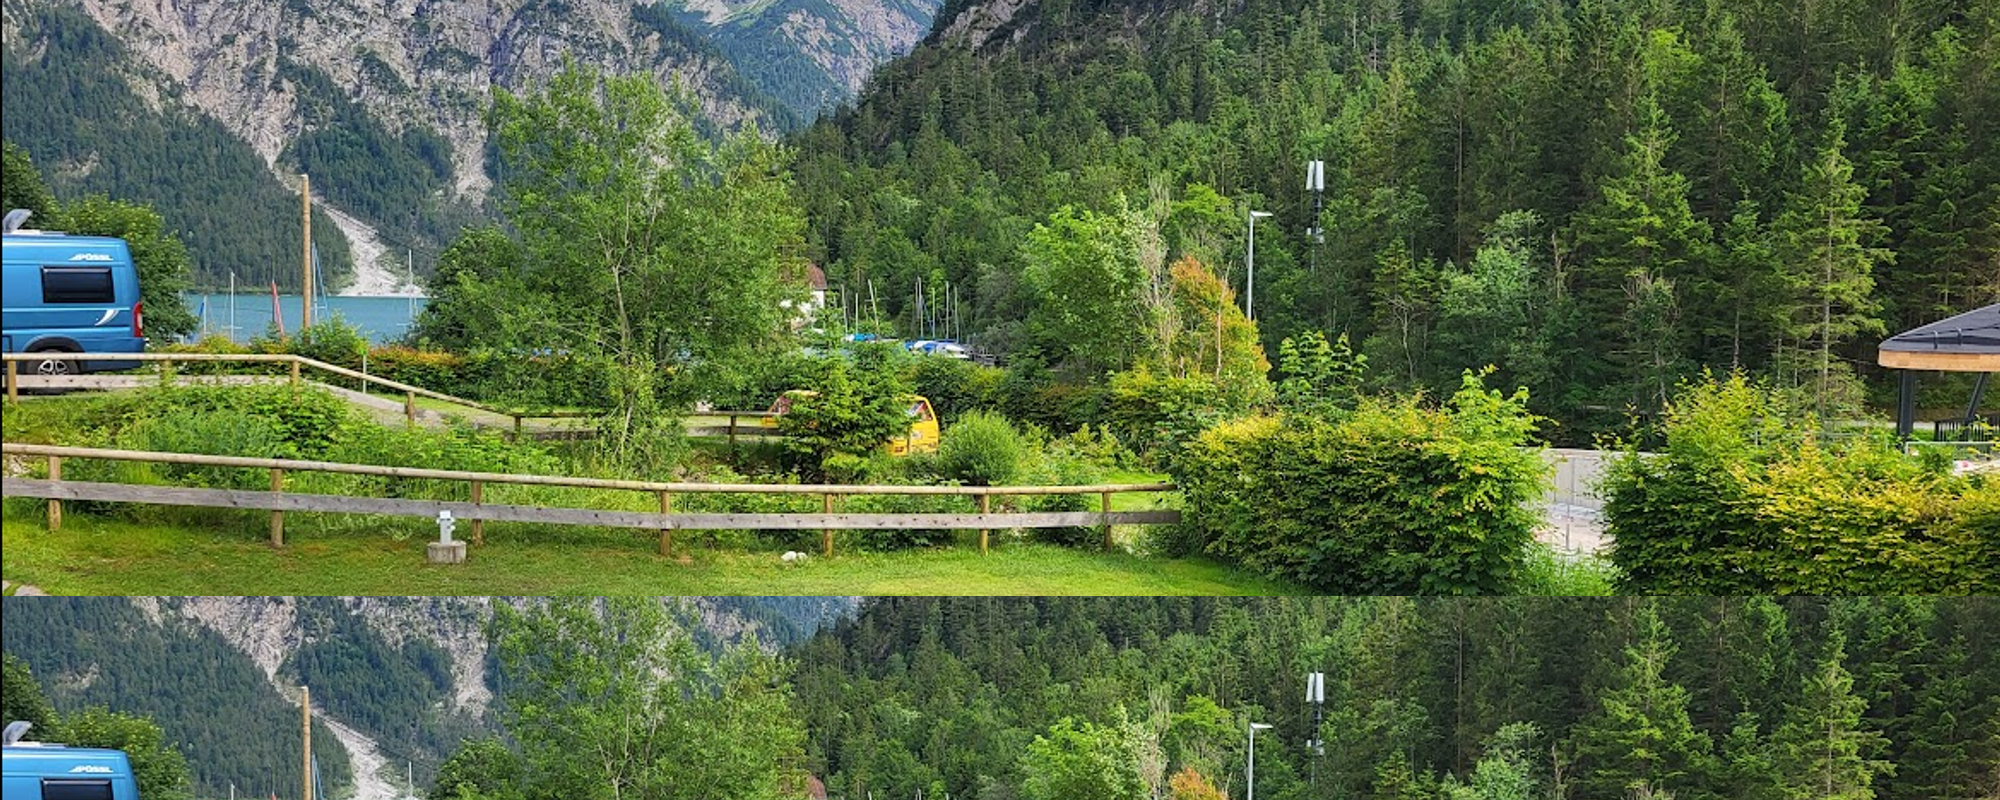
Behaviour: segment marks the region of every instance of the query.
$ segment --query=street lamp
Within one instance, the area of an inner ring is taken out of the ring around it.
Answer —
[[[1254,749],[1255,733],[1259,730],[1265,730],[1272,729],[1271,725],[1252,722],[1249,725],[1249,743],[1247,769],[1247,783],[1246,800],[1254,800]]]
[[[1246,260],[1247,279],[1246,286],[1246,319],[1254,321],[1253,305],[1254,301],[1254,241],[1255,223],[1257,219],[1273,216],[1271,212],[1266,212],[1251,210],[1248,214],[1249,233]]]

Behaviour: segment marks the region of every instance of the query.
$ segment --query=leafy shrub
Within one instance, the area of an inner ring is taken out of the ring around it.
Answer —
[[[1622,592],[1711,594],[1760,593],[1909,594],[1989,592],[2000,585],[2000,480],[1952,475],[1942,464],[1905,456],[1886,442],[1862,437],[1830,448],[1816,443],[1817,421],[1795,412],[1783,395],[1734,377],[1688,386],[1665,414],[1665,448],[1657,455],[1632,452],[1608,464],[1604,483],[1608,529],[1615,541],[1611,557],[1623,574],[1618,586]]]
[[[1344,332],[1332,343],[1320,332],[1310,330],[1297,339],[1287,338],[1280,345],[1280,371],[1284,376],[1276,388],[1277,400],[1286,410],[1305,413],[1322,413],[1334,409],[1352,409],[1361,394],[1361,385],[1366,371],[1367,357],[1354,352]]]
[[[853,513],[882,513],[889,514],[941,513],[964,514],[973,511],[971,498],[953,495],[867,495],[853,497],[845,501],[844,510]],[[852,532],[853,540],[863,547],[874,550],[895,550],[938,546],[951,543],[953,531],[945,529],[881,529]]]
[[[462,387],[469,398],[520,408],[609,408],[614,406],[612,380],[615,366],[609,358],[572,353],[522,352],[483,350],[467,354]]]
[[[947,477],[972,485],[989,486],[1010,484],[1019,477],[1027,451],[1020,435],[1006,418],[985,412],[969,412],[947,430],[939,447],[938,462],[940,472]]]
[[[1089,461],[1046,452],[1035,459],[1036,465],[1030,470],[1028,481],[1037,485],[1057,485],[1080,486],[1095,483],[1100,474]],[[1087,526],[1073,526],[1058,528],[1034,528],[1027,531],[1028,538],[1035,541],[1069,547],[1091,547],[1101,543],[1101,529]],[[1030,512],[1069,512],[1093,510],[1093,496],[1080,494],[1027,495],[1024,499],[1024,510]]]
[[[1468,372],[1447,410],[1421,408],[1415,401],[1362,401],[1353,413],[1337,418],[1305,416],[1255,417],[1223,423],[1199,436],[1177,462],[1174,476],[1185,492],[1183,547],[1190,546],[1274,576],[1347,593],[1491,594],[1506,591],[1517,577],[1537,519],[1527,504],[1541,493],[1546,469],[1536,453],[1522,447],[1535,425],[1523,391],[1509,397],[1485,389],[1480,379]]]
[[[319,459],[344,428],[359,417],[344,401],[322,390],[281,385],[219,386],[189,384],[150,389],[134,397],[135,401],[126,411],[126,418],[108,427],[120,432],[147,418],[183,415],[194,417],[225,413],[239,413],[267,421],[283,444],[272,456]],[[205,451],[211,454],[236,454]]]
[[[689,493],[676,496],[675,507],[678,512],[749,514],[821,513],[820,496],[805,494],[746,493]],[[721,531],[688,531],[690,535],[720,544],[752,545],[817,551],[819,535],[818,531],[796,530],[725,530]],[[718,466],[704,478],[705,482],[731,484],[756,482],[723,466]]]
[[[326,319],[299,330],[283,342],[284,351],[323,362],[358,370],[362,364],[362,358],[368,349],[368,343],[356,327],[350,324],[340,315],[336,313]]]
[[[1112,469],[1128,467],[1136,461],[1135,456],[1107,426],[1100,426],[1094,429],[1089,425],[1079,427],[1068,435],[1050,440],[1046,446],[1046,455],[1052,458],[1080,461],[1101,469]]]
[[[716,410],[759,411],[767,409],[775,399],[787,391],[811,386],[829,371],[831,360],[839,357],[828,355],[814,355],[793,351],[747,361],[740,369],[722,375],[703,386],[703,396]]]
[[[130,449],[162,452],[268,458],[285,458],[295,454],[295,450],[273,418],[238,408],[223,408],[199,412],[186,408],[178,408],[144,419],[127,429],[121,443]],[[174,484],[233,489],[268,489],[268,475],[260,470],[193,465],[157,464],[152,466],[160,477]]]
[[[975,410],[994,410],[998,408],[1001,386],[1007,375],[1003,370],[978,365],[968,361],[939,357],[912,358],[905,374],[914,392],[929,399],[943,423],[954,423],[965,413]]]
[[[1026,424],[1033,424],[1049,430],[1071,430],[1081,425],[1100,422],[1104,396],[1103,390],[1097,387],[1061,382],[1047,369],[1031,362],[1021,362],[1007,368],[998,388],[998,397],[1003,398],[1000,410],[1010,419]]]
[[[1596,555],[1584,554],[1573,555],[1561,553],[1537,541],[1529,546],[1524,571],[1515,588],[1517,594],[1532,596],[1609,596],[1614,594],[1619,572],[1609,562]]]
[[[370,373],[391,380],[435,391],[462,396],[465,391],[465,358],[452,353],[417,349],[406,345],[389,345],[371,349],[368,354],[368,368]]]
[[[1160,376],[1141,369],[1112,375],[1105,399],[1104,426],[1140,453],[1151,455],[1158,464],[1170,461],[1189,442],[1220,419],[1247,409],[1228,407],[1217,385],[1204,377],[1180,378]]]

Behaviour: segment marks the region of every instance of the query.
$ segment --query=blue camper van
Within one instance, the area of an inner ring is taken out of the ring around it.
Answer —
[[[138,275],[125,240],[14,229],[24,214],[8,214],[8,225],[0,251],[4,253],[4,274],[0,276],[0,338],[4,338],[4,353],[46,353],[49,358],[27,362],[21,370],[31,374],[64,375],[87,371],[127,369],[137,366],[137,361],[78,361],[59,358],[62,353],[138,353],[144,351],[143,314]]]
[[[119,750],[73,747],[35,743],[19,743],[6,746],[0,760],[4,762],[4,800],[141,800],[127,755]]]

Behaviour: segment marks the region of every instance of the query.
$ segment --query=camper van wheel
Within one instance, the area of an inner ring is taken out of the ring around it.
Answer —
[[[65,376],[77,374],[76,364],[68,360],[53,358],[46,358],[42,360],[29,362],[35,374],[43,376]],[[37,352],[52,353],[69,352],[63,350],[48,350]]]

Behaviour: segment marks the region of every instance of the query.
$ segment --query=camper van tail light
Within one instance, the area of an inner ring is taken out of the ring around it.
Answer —
[[[132,309],[132,335],[135,337],[143,337],[143,302],[135,302]]]

